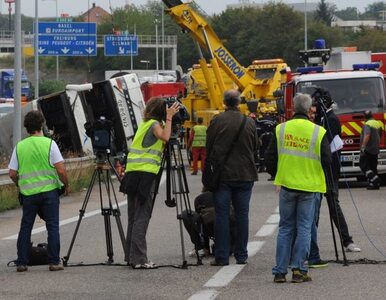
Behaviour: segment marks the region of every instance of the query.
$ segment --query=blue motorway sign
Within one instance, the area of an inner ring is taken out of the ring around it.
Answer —
[[[138,55],[138,41],[137,36],[133,35],[104,35],[104,56],[124,56],[131,55],[135,56]]]
[[[38,33],[40,34],[63,35],[63,34],[74,35],[96,35],[97,28],[96,23],[74,22],[38,22]]]
[[[96,35],[90,35],[92,36],[84,35],[39,35],[38,52],[40,56],[96,56],[97,52],[96,45],[97,47]]]

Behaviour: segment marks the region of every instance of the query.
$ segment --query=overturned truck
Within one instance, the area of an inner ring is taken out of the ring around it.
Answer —
[[[81,156],[93,154],[93,148],[91,139],[86,133],[85,124],[93,125],[101,116],[110,121],[112,125],[111,136],[111,155],[118,156],[126,153],[141,120],[145,105],[140,88],[140,84],[137,75],[129,74],[124,76],[90,84],[76,85],[67,85],[66,90],[39,98],[30,102],[22,108],[22,120],[27,112],[36,109],[41,110],[46,120],[45,135],[52,137],[57,143],[63,154],[71,156]],[[12,149],[12,139],[13,113],[0,118],[0,153],[6,156],[10,156]],[[23,128],[22,138],[28,135]]]

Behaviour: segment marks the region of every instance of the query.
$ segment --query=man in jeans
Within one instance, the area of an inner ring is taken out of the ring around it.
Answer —
[[[48,233],[48,262],[50,271],[58,271],[63,270],[63,266],[60,262],[59,209],[59,191],[64,184],[64,194],[68,195],[68,181],[63,158],[56,143],[42,134],[42,127],[45,120],[40,111],[31,111],[25,116],[24,125],[30,136],[19,142],[14,149],[9,166],[9,176],[18,187],[23,208],[23,214],[17,242],[17,272],[23,272],[28,270],[27,265],[29,261],[29,255],[31,244],[31,233],[37,213],[44,219]]]
[[[257,137],[256,128],[253,119],[243,116],[239,110],[240,98],[240,93],[236,90],[228,90],[224,94],[225,111],[212,120],[208,128],[206,144],[208,158],[221,166],[220,186],[214,192],[215,220],[215,260],[210,264],[216,266],[229,265],[230,243],[229,222],[230,208],[232,202],[235,212],[236,226],[236,237],[234,253],[237,264],[246,264],[248,256],[247,248],[249,228],[249,203],[254,183],[257,179],[257,171],[254,159],[257,148]],[[245,125],[238,138],[237,142],[233,144],[235,137],[238,133],[244,118],[245,118]],[[231,149],[229,155],[225,161],[229,149]]]
[[[272,271],[274,275],[274,282],[279,283],[286,282],[286,277],[288,266],[292,268],[292,282],[297,283],[312,281],[308,273],[308,268],[305,264],[309,254],[311,237],[311,228],[314,217],[315,197],[320,193],[325,193],[327,189],[326,184],[325,171],[331,162],[331,151],[325,134],[326,130],[310,121],[308,115],[312,102],[311,96],[304,94],[297,94],[293,100],[295,113],[292,119],[277,126],[273,137],[266,153],[267,172],[275,177],[274,184],[280,188],[279,203],[280,220],[276,251],[276,264]]]

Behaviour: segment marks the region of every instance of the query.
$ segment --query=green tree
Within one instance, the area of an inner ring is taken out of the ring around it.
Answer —
[[[333,17],[334,13],[336,9],[336,7],[337,6],[328,4],[325,0],[321,0],[318,4],[317,10],[315,12],[314,16],[315,20],[323,23],[329,26],[330,24],[331,26],[331,21]]]
[[[363,15],[362,16],[363,19],[373,19],[377,20],[381,19],[381,14],[380,16],[381,11],[382,11],[386,10],[386,3],[383,1],[379,1],[368,5],[365,9],[365,11]]]
[[[357,8],[353,7],[347,7],[346,9],[340,10],[335,11],[335,15],[341,19],[344,20],[358,20],[359,18],[359,16]]]
[[[57,92],[65,90],[66,82],[65,82],[61,80],[44,80],[39,83],[39,95],[42,96]]]

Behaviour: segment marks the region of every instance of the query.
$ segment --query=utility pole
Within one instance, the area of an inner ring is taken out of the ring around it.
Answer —
[[[15,41],[14,62],[14,69],[15,73],[14,84],[14,112],[13,137],[13,147],[21,140],[21,66],[21,6],[21,0],[17,0],[15,4],[15,25],[14,37]]]
[[[37,99],[39,98],[39,55],[38,46],[39,48],[38,42],[39,26],[38,7],[38,0],[35,0],[35,24],[34,43],[34,64],[35,82],[35,93],[34,98]]]

